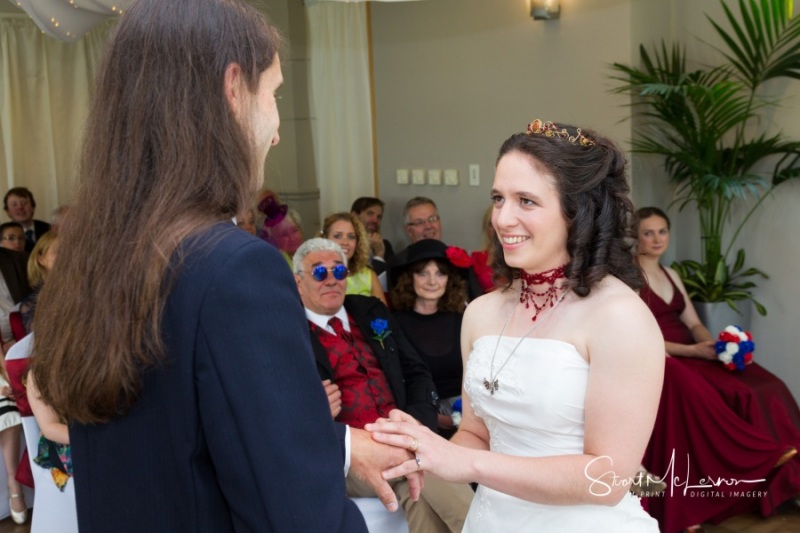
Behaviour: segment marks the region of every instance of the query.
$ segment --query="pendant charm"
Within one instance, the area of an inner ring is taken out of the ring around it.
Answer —
[[[492,396],[499,388],[499,381],[495,378],[492,383],[485,378],[483,382],[484,387],[489,391]]]

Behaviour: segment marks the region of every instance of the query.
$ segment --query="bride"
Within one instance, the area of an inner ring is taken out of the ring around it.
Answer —
[[[626,181],[624,154],[609,140],[589,131],[536,120],[528,126],[528,132],[513,135],[501,147],[492,191],[495,262],[498,277],[511,280],[504,289],[488,293],[469,305],[464,315],[461,339],[465,367],[463,417],[459,432],[448,442],[397,411],[369,427],[375,440],[412,450],[417,457],[383,473],[387,479],[421,469],[452,482],[477,482],[479,486],[463,531],[560,531],[593,529],[638,532],[657,531],[657,523],[644,512],[637,498],[629,493],[654,423],[662,383],[664,360],[663,339],[654,318],[634,291],[643,282],[630,250],[632,213]]]

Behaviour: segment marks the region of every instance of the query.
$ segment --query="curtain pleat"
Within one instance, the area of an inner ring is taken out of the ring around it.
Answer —
[[[354,199],[360,196],[374,196],[372,123],[367,10],[363,3],[333,3],[307,5],[309,25],[311,110],[312,114],[312,134],[320,195],[320,208],[322,217],[337,211],[348,211]]]
[[[11,187],[24,186],[32,190],[37,202],[36,219],[49,220],[52,210],[73,200],[78,181],[77,165],[84,126],[92,93],[93,79],[102,56],[105,41],[115,21],[102,24],[77,42],[68,44],[44,35],[29,18],[17,15],[0,15],[0,194]]]

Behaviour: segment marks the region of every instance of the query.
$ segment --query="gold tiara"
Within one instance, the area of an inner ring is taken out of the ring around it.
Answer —
[[[576,128],[576,135],[569,135],[565,127],[560,129],[551,121],[544,122],[540,119],[536,119],[527,126],[527,134],[540,134],[549,137],[558,137],[566,139],[571,143],[589,147],[597,144],[592,139],[583,136],[581,128]]]

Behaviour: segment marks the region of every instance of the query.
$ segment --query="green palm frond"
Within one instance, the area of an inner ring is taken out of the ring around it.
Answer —
[[[632,145],[634,151],[661,156],[676,192],[675,202],[682,208],[692,203],[698,208],[703,242],[703,262],[684,261],[678,268],[690,293],[704,301],[732,301],[752,298],[753,283],[742,278],[767,275],[754,269],[744,269],[744,250],[738,251],[733,268],[727,264],[734,242],[754,211],[775,187],[786,181],[800,177],[800,142],[786,139],[782,133],[768,135],[762,131],[761,112],[777,104],[758,93],[764,81],[776,78],[800,79],[800,18],[791,17],[793,6],[791,0],[738,0],[738,13],[720,0],[725,15],[719,22],[707,17],[722,43],[718,49],[727,61],[721,65],[689,70],[685,48],[679,44],[668,45],[664,42],[650,50],[640,45],[640,67],[613,63],[611,78],[618,83],[613,91],[631,96],[634,113],[639,119]],[[735,206],[756,198],[729,240],[725,238],[726,225]],[[753,301],[759,312],[767,312],[761,304]]]

